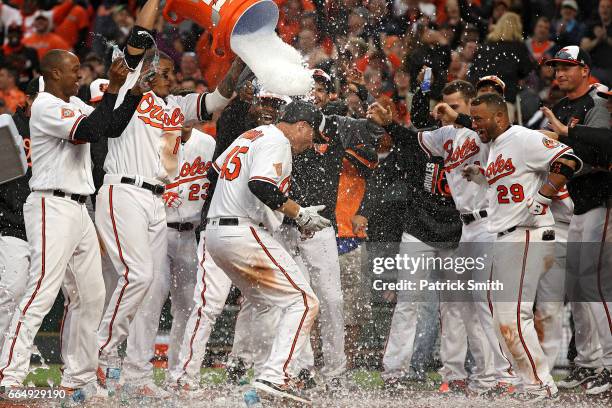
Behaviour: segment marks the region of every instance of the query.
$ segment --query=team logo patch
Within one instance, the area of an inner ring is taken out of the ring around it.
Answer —
[[[61,113],[61,118],[63,119],[70,118],[75,116],[75,112],[73,110],[66,108],[62,108]]]
[[[277,176],[281,176],[282,174],[282,163],[274,163],[273,165],[275,169]]]
[[[571,128],[575,127],[578,123],[579,123],[580,119],[575,117],[572,117],[568,124],[568,127]]]
[[[547,137],[543,137],[542,141],[545,147],[551,149],[558,147],[560,144],[558,141]]]

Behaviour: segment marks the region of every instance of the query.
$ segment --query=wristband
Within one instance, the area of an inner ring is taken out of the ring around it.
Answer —
[[[205,94],[205,104],[206,110],[210,115],[214,112],[220,111],[226,107],[230,100],[230,99],[226,98],[222,95],[220,93],[218,89],[215,89],[215,91],[211,93]]]

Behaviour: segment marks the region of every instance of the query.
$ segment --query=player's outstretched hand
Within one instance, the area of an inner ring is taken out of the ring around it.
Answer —
[[[162,194],[162,199],[163,199],[166,206],[170,208],[179,208],[182,203],[182,201],[179,196],[178,193],[169,191]]]
[[[473,164],[467,165],[462,169],[462,176],[469,181],[471,181],[481,185],[487,185],[488,183],[486,178],[484,174],[484,170],[480,166]]]
[[[389,125],[392,121],[393,115],[391,108],[389,107],[386,108],[377,102],[376,102],[369,106],[367,111],[366,118],[372,121],[378,125],[382,127]]]
[[[297,216],[295,220],[298,225],[302,230],[312,232],[316,232],[321,230],[332,225],[330,221],[317,213],[321,211],[326,207],[323,205],[317,205],[319,206],[301,207]]]
[[[451,124],[455,122],[458,116],[458,113],[450,107],[447,103],[441,102],[436,105],[431,113],[435,120],[439,120],[445,125]]]
[[[546,214],[549,207],[553,199],[543,196],[539,191],[536,197],[531,197],[527,198],[527,205],[529,213],[537,216]]]
[[[556,133],[563,136],[568,136],[568,126],[564,125],[554,114],[550,109],[546,107],[542,107],[541,110],[544,115],[549,121],[549,127]]]
[[[112,63],[109,69],[108,75],[109,79],[109,84],[107,92],[114,94],[118,93],[120,88],[124,83],[130,70],[124,58],[116,58]]]

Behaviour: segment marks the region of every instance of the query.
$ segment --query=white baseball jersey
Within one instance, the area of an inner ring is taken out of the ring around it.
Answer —
[[[487,162],[489,151],[488,145],[481,142],[477,134],[472,130],[465,128],[458,128],[450,125],[431,131],[420,132],[418,138],[421,148],[430,156],[444,157],[444,169],[454,202],[458,211],[465,213],[487,209],[488,203],[486,187],[468,181],[461,175],[461,170],[465,165],[474,164],[482,166]]]
[[[91,194],[95,191],[91,171],[90,144],[86,143],[75,144],[74,134],[80,122],[93,111],[92,107],[87,105],[77,97],[71,97],[68,103],[46,92],[40,92],[34,102],[31,109],[30,128],[32,171],[32,176],[29,182],[30,189],[34,191],[59,190],[73,194]]]
[[[179,150],[179,174],[170,184],[166,185],[166,191],[177,192],[182,203],[178,208],[166,207],[167,222],[195,222],[199,223],[203,204],[209,194],[209,181],[207,175],[211,166],[216,144],[215,139],[211,136],[193,128],[191,136],[186,143],[181,143]]]
[[[255,128],[244,133],[237,139],[218,157],[213,166],[220,174],[214,192],[208,214],[208,218],[227,217],[247,217],[257,224],[262,223],[270,231],[276,230],[283,220],[283,214],[272,210],[251,193],[248,186],[249,180],[260,180],[274,184],[284,193],[288,192],[292,165],[291,147],[288,140],[280,130],[274,125],[268,125]]]
[[[540,228],[554,225],[554,219],[552,214],[549,210],[544,214],[535,216],[529,213],[527,206],[527,198],[536,196],[539,189],[546,182],[550,169],[550,165],[559,157],[564,154],[573,154],[571,148],[555,140],[549,138],[537,131],[515,125],[510,128],[491,142],[488,162],[484,172],[489,184],[489,231],[494,234],[516,226]]]
[[[168,175],[162,163],[161,150],[165,143],[175,143],[173,154],[177,154],[180,142],[180,131],[185,121],[205,121],[209,115],[205,112],[201,112],[205,94],[191,94],[184,97],[171,95],[164,99],[151,92],[145,93],[128,125],[120,137],[109,139],[108,144],[108,153],[105,160],[104,169],[107,174],[134,175],[155,179],[168,183],[173,175]],[[125,95],[134,85],[139,77],[142,67],[142,60],[135,71],[129,74],[119,93],[115,108],[122,103]],[[162,140],[169,137],[172,140]]]

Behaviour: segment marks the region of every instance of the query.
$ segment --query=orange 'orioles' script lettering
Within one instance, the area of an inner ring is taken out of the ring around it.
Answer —
[[[467,138],[463,143],[463,144],[455,149],[452,148],[453,140],[448,140],[444,145],[444,150],[449,154],[445,159],[445,170],[449,171],[455,168],[465,162],[466,160],[475,155],[480,151],[480,148],[476,142],[475,138]]]
[[[501,178],[509,175],[515,173],[516,169],[512,162],[512,158],[503,159],[501,154],[499,154],[494,162],[489,163],[486,170],[485,174],[487,178],[490,185],[492,184]]]
[[[138,117],[145,123],[156,128],[167,130],[181,130],[184,120],[184,116],[179,108],[175,108],[170,115],[160,106],[156,105],[152,93],[147,93],[141,100],[137,110],[140,115]]]

